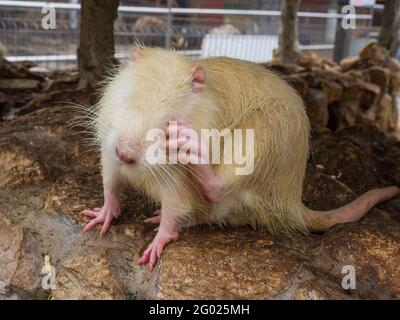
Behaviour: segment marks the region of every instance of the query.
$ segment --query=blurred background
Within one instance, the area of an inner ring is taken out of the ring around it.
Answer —
[[[125,58],[129,49],[136,40],[148,45],[172,47],[192,56],[201,57],[220,55],[260,62],[270,60],[274,51],[278,46],[278,37],[280,21],[280,0],[256,0],[252,1],[236,0],[121,0],[118,10],[118,17],[114,24],[116,57]],[[41,9],[45,3],[38,1],[0,1],[0,42],[6,47],[6,56],[9,61],[34,61],[37,65],[51,69],[58,68],[75,67],[77,58],[77,49],[79,45],[80,0],[56,0],[57,19],[55,30],[43,30],[42,25],[43,15]],[[334,54],[337,25],[340,18],[337,0],[302,0],[298,10],[298,37],[300,48],[304,51],[312,50],[322,57],[332,59]],[[383,1],[357,0],[348,2],[356,7],[356,19],[357,28],[349,31],[351,39],[346,48],[338,48],[343,51],[341,57],[357,54],[366,43],[377,38],[379,29],[382,23]]]

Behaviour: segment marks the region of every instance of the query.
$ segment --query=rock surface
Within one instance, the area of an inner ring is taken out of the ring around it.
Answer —
[[[245,228],[223,230],[217,227],[201,227],[185,230],[180,241],[169,246],[153,273],[145,267],[136,265],[135,261],[154,235],[153,229],[142,222],[156,208],[133,190],[128,190],[124,196],[122,217],[114,223],[106,238],[99,239],[98,230],[84,234],[80,233],[87,219],[78,214],[83,208],[100,206],[102,202],[101,180],[97,156],[82,143],[82,128],[69,129],[67,124],[77,118],[77,110],[55,103],[49,98],[23,115],[0,123],[0,297],[7,299],[29,298],[34,299],[168,299],[222,298],[281,299],[333,299],[400,298],[400,199],[395,199],[373,210],[360,222],[334,227],[326,233],[308,238],[301,237],[273,239],[270,235]],[[308,166],[304,197],[305,203],[314,209],[329,209],[345,204],[357,195],[373,187],[400,184],[400,143],[388,138],[373,126],[361,126],[338,130],[335,134],[325,128],[315,129],[312,138],[312,151]],[[56,277],[53,289],[42,289],[44,259],[45,255],[50,256],[50,264],[55,267]],[[347,265],[355,266],[357,280],[355,290],[342,290],[342,268]],[[90,100],[90,94],[74,93],[83,99]]]

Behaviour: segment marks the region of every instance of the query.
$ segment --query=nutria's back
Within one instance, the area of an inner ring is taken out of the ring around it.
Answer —
[[[309,121],[305,111],[302,99],[292,87],[282,79],[261,65],[254,63],[241,60],[221,57],[201,60],[200,65],[204,67],[206,71],[206,82],[208,91],[217,101],[227,123],[235,121],[246,113],[255,108],[270,108],[278,104],[281,112],[278,112],[277,116],[282,116],[295,122],[300,121],[300,125],[304,127],[308,136],[309,128]]]

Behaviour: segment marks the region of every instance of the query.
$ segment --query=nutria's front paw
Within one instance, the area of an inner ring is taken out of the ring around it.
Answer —
[[[218,202],[225,194],[225,184],[222,179],[212,167],[210,163],[209,154],[209,148],[206,141],[202,141],[201,136],[195,131],[190,122],[183,119],[177,119],[179,120],[169,122],[168,128],[166,128],[167,140],[165,146],[168,150],[170,154],[176,154],[178,162],[186,167],[188,172],[193,178],[200,192],[206,201],[213,203]]]
[[[119,207],[115,206],[108,207],[104,206],[101,208],[96,208],[92,210],[85,210],[80,213],[84,215],[93,219],[84,227],[83,232],[89,231],[91,229],[95,226],[99,224],[103,224],[100,234],[101,238],[107,233],[110,227],[111,223],[114,218],[118,218],[120,215],[120,211]]]

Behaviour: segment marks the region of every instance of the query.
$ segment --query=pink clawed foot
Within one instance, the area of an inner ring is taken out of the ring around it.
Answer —
[[[105,191],[105,202],[103,208],[96,208],[92,210],[85,210],[80,213],[92,219],[84,228],[82,232],[90,231],[95,225],[102,224],[100,235],[102,238],[108,231],[110,227],[111,223],[114,218],[118,218],[120,215],[120,209],[119,202],[116,196],[110,191]]]
[[[153,213],[153,216],[144,220],[144,223],[156,225],[159,225],[161,221],[161,210],[158,210]],[[195,220],[190,220],[185,223],[182,224],[181,228],[184,229],[196,226],[203,224],[202,223]]]
[[[157,225],[160,224],[161,220],[161,212],[162,211],[158,210],[153,213],[153,217],[147,218],[147,219],[143,221],[148,224],[153,224]]]
[[[144,252],[142,256],[137,263],[140,264],[148,264],[151,270],[152,270],[161,256],[165,248],[170,242],[177,241],[179,238],[179,233],[177,228],[177,224],[171,220],[168,221],[168,217],[161,217],[160,227],[158,229],[156,237],[154,239]]]

